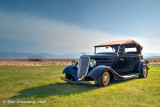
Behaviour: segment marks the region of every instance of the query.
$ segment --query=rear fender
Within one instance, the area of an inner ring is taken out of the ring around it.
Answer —
[[[148,71],[149,69],[149,68],[147,64],[144,60],[141,60],[139,63],[138,68],[139,73],[141,68],[141,67],[144,63],[146,66]]]
[[[72,75],[76,80],[78,80],[77,75],[77,70],[72,67],[72,65],[67,65],[69,66],[65,67],[62,73],[62,74],[65,73]]]

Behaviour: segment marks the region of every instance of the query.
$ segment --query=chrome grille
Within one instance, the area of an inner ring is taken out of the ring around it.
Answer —
[[[85,77],[88,71],[90,58],[89,57],[85,55],[86,56],[81,56],[79,62],[78,71],[77,75],[79,80],[81,80],[82,75],[84,77]]]

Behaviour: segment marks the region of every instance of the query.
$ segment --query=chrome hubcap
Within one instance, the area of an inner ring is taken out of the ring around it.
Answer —
[[[106,79],[107,79],[107,76],[103,77]]]

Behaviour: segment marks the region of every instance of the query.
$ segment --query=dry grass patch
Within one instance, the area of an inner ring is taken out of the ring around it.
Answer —
[[[0,60],[0,66],[42,66],[57,65],[70,65],[72,60],[73,59],[47,59],[44,61],[29,61],[26,59],[10,59],[6,60]]]

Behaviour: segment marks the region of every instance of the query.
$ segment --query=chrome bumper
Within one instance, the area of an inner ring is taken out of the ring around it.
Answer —
[[[64,77],[60,77],[60,79],[68,82],[74,84],[83,84],[81,85],[86,84],[88,85],[91,84],[89,81],[78,81],[80,80],[76,81],[72,81],[68,79],[67,79]]]

